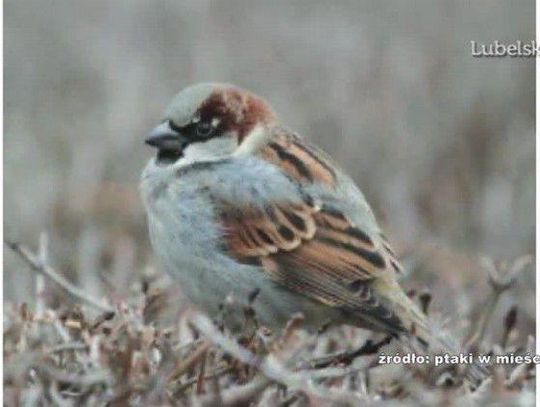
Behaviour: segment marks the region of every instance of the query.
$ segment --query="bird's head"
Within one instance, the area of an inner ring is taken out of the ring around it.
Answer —
[[[199,83],[186,88],[176,95],[167,108],[161,123],[152,130],[145,141],[158,150],[156,161],[157,165],[171,165],[183,158],[191,162],[217,159],[252,150],[264,141],[264,129],[276,122],[276,117],[270,106],[262,99],[247,91],[230,84],[214,83]]]

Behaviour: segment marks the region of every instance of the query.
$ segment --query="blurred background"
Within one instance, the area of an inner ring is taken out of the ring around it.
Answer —
[[[387,2],[349,0],[333,3],[318,0],[261,2],[247,1],[143,1],[5,0],[4,213],[5,237],[37,247],[39,233],[48,232],[51,263],[92,295],[123,299],[144,275],[157,269],[148,246],[145,217],[137,191],[139,174],[152,152],[142,144],[146,133],[157,123],[166,104],[179,89],[198,81],[228,81],[250,89],[271,101],[284,123],[327,150],[358,182],[415,279],[406,282],[411,286],[424,285],[444,293],[434,301],[441,308],[452,304],[457,313],[487,285],[477,260],[481,254],[505,261],[525,253],[535,253],[535,137],[535,60],[531,58],[472,58],[470,41],[487,44],[495,40],[505,43],[535,39],[534,0],[510,2],[504,0]],[[32,301],[34,274],[6,249],[4,276],[5,301]],[[530,269],[516,288],[514,299],[525,312],[528,330],[534,332],[534,271]],[[49,301],[66,306],[55,287],[48,287]]]

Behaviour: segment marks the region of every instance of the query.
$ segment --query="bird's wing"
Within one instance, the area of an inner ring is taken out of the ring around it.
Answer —
[[[304,187],[316,184],[328,190],[332,194],[338,183],[338,173],[343,179],[343,173],[338,169],[325,152],[310,144],[295,134],[283,130],[275,133],[272,142],[268,143],[259,153],[261,157],[279,168],[290,178]],[[392,248],[384,234],[380,233],[371,234],[370,238],[380,251],[386,261],[389,271],[401,274],[403,270]],[[369,211],[368,219],[374,219],[367,204],[361,204],[357,206],[364,212]],[[365,203],[363,194],[352,198]],[[337,216],[342,216],[346,218],[344,214],[334,210]],[[340,199],[351,199],[350,195]],[[354,223],[347,219],[348,224]],[[346,182],[353,183],[348,178]],[[364,233],[370,233],[366,229]],[[355,227],[362,229],[359,225]]]
[[[388,330],[396,332],[402,327],[399,319],[373,290],[371,283],[379,277],[393,273],[392,261],[398,264],[386,244],[379,236],[373,237],[356,225],[342,212],[320,197],[309,196],[302,184],[319,182],[331,188],[336,181],[336,175],[331,165],[296,138],[292,139],[277,139],[266,147],[260,154],[264,159],[279,167],[294,182],[298,184],[298,197],[257,205],[238,207],[230,202],[218,201],[216,207],[223,230],[228,254],[239,262],[259,265],[278,283],[330,306],[339,307],[347,311],[369,316],[371,321]]]

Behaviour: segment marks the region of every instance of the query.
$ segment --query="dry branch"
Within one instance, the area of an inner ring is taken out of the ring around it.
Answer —
[[[113,308],[104,305],[70,282],[63,277],[55,270],[51,267],[41,262],[38,256],[37,256],[27,247],[18,243],[5,241],[5,244],[22,258],[33,270],[38,272],[52,280],[74,298],[94,307],[103,312],[114,312]]]
[[[475,331],[467,342],[465,349],[472,351],[476,350],[484,338],[487,327],[502,294],[510,288],[515,282],[518,276],[532,261],[532,256],[528,255],[524,255],[514,259],[510,266],[505,270],[503,266],[498,267],[492,259],[488,257],[482,257],[481,262],[483,267],[486,272],[492,290],[484,308],[484,312],[481,316]]]
[[[259,357],[228,338],[219,331],[208,317],[200,313],[194,312],[191,316],[190,320],[197,330],[214,343],[219,346],[227,353],[244,363],[256,368],[259,372],[271,381],[281,384],[286,386],[289,391],[298,391],[305,394],[312,400],[323,401],[343,402],[357,404],[365,400],[357,394],[346,391],[319,387],[314,385],[312,381],[313,377],[308,371],[300,371],[296,372],[289,369],[282,363],[278,359],[275,355],[271,353],[265,357]]]

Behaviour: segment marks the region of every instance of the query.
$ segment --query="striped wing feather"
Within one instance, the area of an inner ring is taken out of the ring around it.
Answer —
[[[338,307],[350,312],[360,311],[361,315],[369,314],[378,326],[391,331],[399,331],[402,327],[398,318],[380,302],[369,284],[379,275],[399,270],[399,264],[383,236],[371,237],[355,225],[341,211],[307,197],[301,205],[284,202],[271,202],[265,208],[256,207],[234,208],[222,201],[221,221],[225,231],[228,253],[240,262],[260,265],[276,281],[292,290],[300,292],[327,305]],[[298,183],[320,182],[332,188],[336,180],[335,173],[330,165],[310,149],[302,144],[300,138],[278,138],[263,149],[261,156],[281,169]]]

